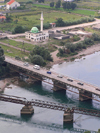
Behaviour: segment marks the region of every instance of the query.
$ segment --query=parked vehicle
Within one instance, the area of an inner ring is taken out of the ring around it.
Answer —
[[[85,84],[78,82],[80,83],[76,83],[82,86]]]
[[[63,78],[63,76],[59,74],[60,75],[56,75],[58,76],[56,77]]]
[[[68,81],[73,82],[73,80],[71,79],[67,79]]]
[[[47,74],[51,74],[51,71],[47,71]]]
[[[40,66],[38,65],[34,65],[34,67],[32,68],[39,70],[40,70]]]
[[[100,91],[100,89],[98,88],[95,89],[98,91]]]
[[[26,66],[29,66],[28,62],[26,62],[22,65]]]

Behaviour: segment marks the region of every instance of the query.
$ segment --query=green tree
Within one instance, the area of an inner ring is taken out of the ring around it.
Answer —
[[[31,56],[30,54],[29,58],[31,62],[31,63],[36,64],[42,66],[46,65],[45,64],[45,62],[43,58],[41,58],[43,57],[39,55],[35,55]]]
[[[0,67],[2,65],[5,59],[4,52],[4,51],[1,47],[0,45]]]
[[[98,129],[98,133],[100,133],[100,129]]]
[[[63,9],[66,9],[67,8],[66,4],[67,6],[66,2],[63,2],[62,5]]]
[[[71,9],[71,6],[70,2],[67,2],[66,7],[68,10]]]
[[[9,68],[8,65],[3,61],[5,60],[4,51],[1,47],[0,45],[0,75],[1,77],[4,73],[5,75],[5,72],[9,72]]]
[[[33,50],[30,52],[30,56],[39,55],[45,60],[48,61],[53,61],[53,60],[51,56],[49,51],[43,47],[35,46]]]
[[[83,133],[92,133],[90,131],[86,131]]]
[[[50,7],[54,7],[54,2],[51,2],[50,5]]]
[[[58,18],[56,22],[56,24],[58,27],[65,26],[65,24],[62,18]]]
[[[39,3],[44,3],[44,0],[38,0]]]
[[[56,2],[55,8],[60,8],[61,4],[61,1],[59,0]]]
[[[8,15],[8,13],[6,13],[6,22],[11,22],[12,20],[11,16]]]
[[[63,53],[63,49],[59,48],[58,51],[59,49],[59,56],[63,56],[64,52]]]
[[[25,26],[16,26],[13,30],[12,32],[13,34],[18,33],[22,33],[26,31],[27,30],[29,29]]]
[[[73,3],[73,1],[70,5],[72,10],[73,10],[77,7],[76,3]]]

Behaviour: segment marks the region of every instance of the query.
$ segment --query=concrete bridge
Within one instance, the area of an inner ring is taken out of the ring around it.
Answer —
[[[42,79],[51,79],[53,82],[53,91],[61,91],[61,90],[65,91],[70,87],[71,89],[75,88],[79,91],[79,100],[82,101],[92,99],[96,100],[95,97],[100,97],[100,89],[96,86],[89,84],[85,82],[82,82],[73,78],[71,78],[67,76],[63,75],[63,78],[60,78],[58,77],[59,73],[52,72],[51,74],[47,74],[47,69],[43,68],[39,68],[41,69],[39,70],[34,69],[32,64],[29,64],[29,66],[24,66],[24,62],[17,60],[13,59],[15,58],[5,57],[5,63],[6,61],[9,65],[11,70],[15,71],[21,74],[23,74],[30,77],[31,78],[33,78],[34,82],[40,82],[44,80]],[[94,95],[94,96],[92,95],[93,93]],[[69,90],[71,91],[73,90]],[[100,102],[99,100],[96,101],[99,101]]]
[[[56,103],[52,102],[39,100],[37,99],[33,99],[30,101],[29,102],[26,98],[22,97],[15,96],[11,95],[0,94],[0,101],[11,102],[11,103],[20,104],[24,105],[24,106],[21,110],[21,112],[20,110],[21,115],[32,115],[34,113],[34,109],[33,106],[41,107],[44,108],[51,109],[55,110],[64,111],[63,117],[63,121],[64,125],[66,123],[73,122],[73,114],[76,113],[87,115],[96,116],[96,117],[100,117],[100,111],[96,110],[92,110],[83,108],[73,107],[71,109],[66,106],[68,105],[64,104]]]

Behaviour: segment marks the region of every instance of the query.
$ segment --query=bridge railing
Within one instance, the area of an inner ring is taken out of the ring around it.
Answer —
[[[76,78],[72,77],[68,75],[65,75],[61,73],[58,73],[54,71],[53,71],[51,68],[51,72],[57,75],[61,74],[63,76],[66,78],[68,78],[72,79],[77,82],[81,82],[89,86],[91,86],[95,88],[99,88],[100,87],[94,84],[88,83],[90,82],[87,83],[86,81],[80,80]],[[47,70],[45,71],[49,70],[50,70],[50,69],[44,68],[46,67],[42,67],[40,68]],[[8,59],[10,57],[11,58],[15,60],[17,60],[13,57],[8,56]],[[29,65],[35,66],[33,65],[36,65],[29,62]],[[24,63],[26,61],[18,60],[19,61]]]
[[[94,84],[92,84],[83,80],[78,79],[71,76],[62,74],[63,73],[58,73],[54,71],[51,70],[51,72],[57,75],[59,75],[59,74],[66,78],[68,78],[78,82],[85,83],[87,85],[91,86],[95,88],[99,88],[100,87]]]

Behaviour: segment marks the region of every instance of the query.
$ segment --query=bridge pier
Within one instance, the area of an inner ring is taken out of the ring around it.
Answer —
[[[73,121],[73,111],[68,108],[65,112],[64,110],[63,118],[63,122],[64,124],[68,123],[72,123]]]
[[[82,101],[88,100],[92,99],[92,93],[84,90],[79,90],[79,100]]]
[[[66,85],[57,81],[53,81],[53,86],[52,90],[55,91],[65,91],[66,93]]]
[[[30,115],[34,113],[34,109],[32,105],[25,105],[21,110],[21,115]]]

